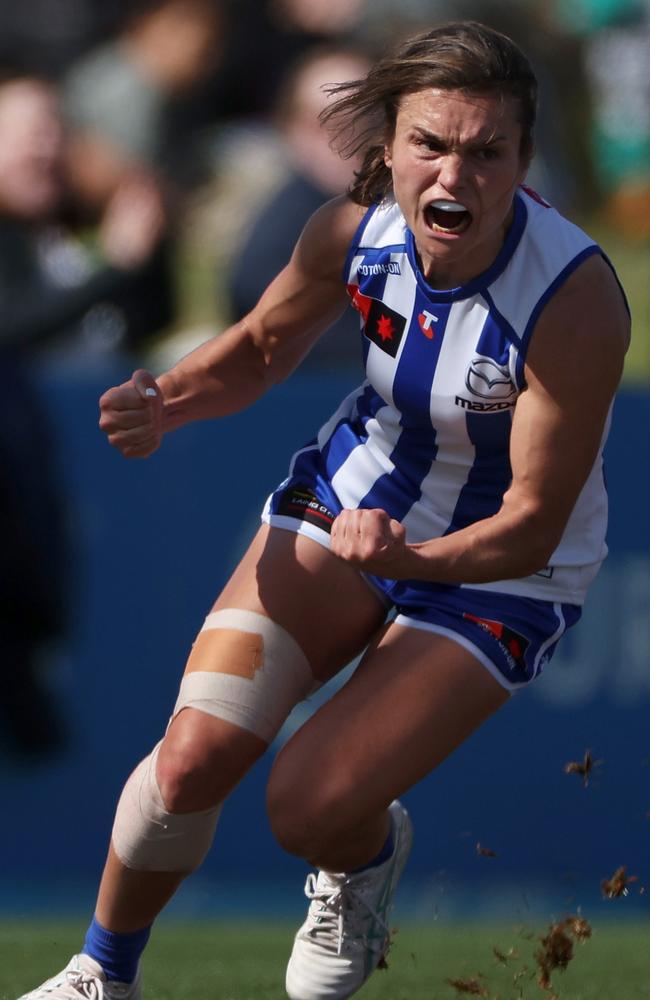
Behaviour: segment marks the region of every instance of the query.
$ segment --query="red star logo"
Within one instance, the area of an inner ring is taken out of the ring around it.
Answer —
[[[382,315],[377,322],[377,330],[382,340],[392,340],[395,330],[391,318]]]

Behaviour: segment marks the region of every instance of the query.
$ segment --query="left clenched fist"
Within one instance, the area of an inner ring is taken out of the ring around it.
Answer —
[[[367,572],[393,579],[407,576],[408,547],[404,527],[381,509],[355,509],[342,511],[334,521],[331,530],[331,550],[338,557]]]

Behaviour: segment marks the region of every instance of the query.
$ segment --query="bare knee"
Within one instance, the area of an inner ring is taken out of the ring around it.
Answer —
[[[264,752],[267,744],[257,736],[227,722],[218,720],[192,708],[180,713],[174,720],[162,744],[157,763],[157,779],[163,801],[169,813],[186,813],[210,808],[223,801],[258,757]]]

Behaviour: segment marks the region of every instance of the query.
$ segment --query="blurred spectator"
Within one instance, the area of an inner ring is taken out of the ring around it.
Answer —
[[[3,526],[3,543],[0,547],[0,727],[2,739],[15,750],[27,754],[52,750],[60,743],[61,731],[40,680],[39,660],[43,645],[60,634],[65,625],[65,545],[62,506],[55,474],[50,434],[31,380],[31,361],[38,350],[55,349],[71,358],[137,344],[143,335],[153,332],[170,319],[170,303],[156,262],[165,224],[160,196],[147,179],[126,180],[111,199],[100,222],[97,246],[92,252],[76,235],[66,218],[70,205],[65,173],[66,140],[54,86],[39,79],[6,73],[0,79],[0,514]]]
[[[234,319],[240,318],[253,307],[271,280],[288,261],[299,234],[310,215],[327,200],[344,192],[352,181],[355,161],[341,159],[330,146],[328,133],[321,125],[318,117],[328,101],[327,89],[331,84],[364,77],[370,67],[366,57],[358,52],[341,48],[321,49],[308,53],[288,77],[281,92],[277,112],[277,121],[286,149],[288,172],[284,182],[249,222],[248,235],[231,265],[229,296]],[[307,363],[334,364],[358,363],[360,356],[358,317],[349,309],[338,322],[321,339],[311,353]]]
[[[58,95],[53,85],[34,77],[15,77],[10,74],[0,79],[0,346],[23,350],[40,346],[68,347],[75,356],[122,346],[133,347],[171,321],[172,309],[164,252],[165,215],[161,194],[150,178],[133,173],[125,177],[108,202],[98,224],[96,247],[83,241],[71,223],[74,217],[73,192],[66,181],[67,143],[60,112]]]
[[[583,42],[584,61],[591,97],[592,119],[590,133],[591,152],[601,196],[604,200],[608,223],[627,236],[642,239],[650,236],[650,0],[571,0],[555,7],[558,21]]]
[[[358,25],[362,12],[367,0],[270,0],[270,8],[275,11],[280,21],[296,30],[311,32],[316,35],[330,37],[342,37],[349,33]]]
[[[191,155],[187,145],[192,129],[184,127],[184,115],[173,115],[174,101],[185,99],[214,72],[220,57],[223,23],[222,6],[219,0],[144,0],[117,37],[95,49],[73,67],[65,81],[65,100],[68,117],[75,131],[75,183],[93,203],[106,198],[125,171],[139,165],[173,175],[179,170],[181,178]]]
[[[0,64],[13,59],[19,51],[25,70],[55,78],[59,78],[71,63],[110,32],[116,30],[135,0],[21,0],[16,3],[6,2],[0,4]]]
[[[214,80],[210,95],[213,119],[266,119],[273,113],[283,81],[299,58],[315,46],[347,44],[358,23],[367,0],[226,0],[228,15],[228,41],[219,71]]]

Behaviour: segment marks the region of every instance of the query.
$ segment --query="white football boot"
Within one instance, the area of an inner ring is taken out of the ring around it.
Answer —
[[[87,954],[74,955],[64,970],[34,990],[22,996],[18,1000],[141,1000],[141,981],[139,971],[133,984],[108,981],[100,965]]]
[[[286,991],[291,1000],[343,1000],[353,995],[363,984],[387,953],[390,942],[389,918],[393,895],[409,854],[412,840],[412,826],[406,810],[396,799],[390,806],[394,851],[389,859],[377,866],[354,874],[311,873],[306,880],[305,894],[311,900],[306,921],[296,935],[286,974]]]

